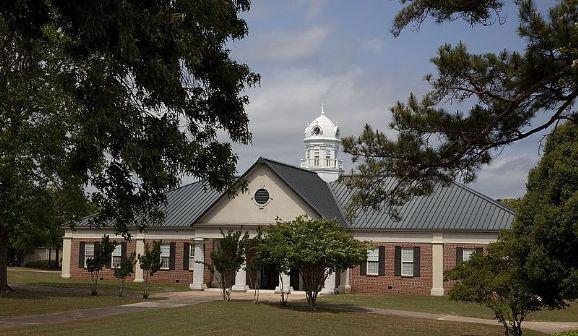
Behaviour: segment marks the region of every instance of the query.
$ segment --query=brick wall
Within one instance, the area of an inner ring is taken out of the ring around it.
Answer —
[[[385,246],[385,275],[381,276],[373,275],[360,275],[360,267],[358,266],[352,270],[351,279],[351,284],[352,292],[371,293],[388,293],[411,294],[418,294],[429,295],[432,281],[432,249],[431,244],[393,243],[379,243],[374,246]],[[394,275],[394,264],[395,246],[406,247],[420,247],[420,277],[403,277]]]
[[[184,270],[184,243],[192,244],[191,240],[163,240],[162,243],[175,243],[175,270],[159,270],[149,281],[156,282],[189,284],[192,283],[192,278],[193,270]],[[79,254],[80,242],[91,243],[99,242],[101,239],[73,239],[71,249],[71,278],[90,279],[90,273],[84,268],[79,267]],[[109,267],[105,267],[100,273],[100,277],[106,280],[110,280],[114,279],[114,270]],[[209,241],[205,243],[205,262],[210,261],[210,255],[213,249],[213,242]],[[127,256],[136,251],[136,239],[127,242]],[[205,284],[209,284],[212,279],[211,275],[208,271],[207,266],[205,266],[204,277]],[[152,244],[153,240],[147,240],[145,244]],[[123,242],[122,239],[112,241]],[[129,280],[134,280],[134,275]]]
[[[456,266],[456,248],[461,247],[465,249],[469,249],[482,248],[486,251],[486,245],[478,244],[444,244],[444,273],[449,270]],[[444,283],[444,290],[447,295],[449,290],[453,288],[454,281],[448,281]]]
[[[360,267],[358,266],[352,269],[351,280],[352,291],[362,293],[388,293],[407,294],[430,295],[430,291],[432,286],[432,244],[392,243],[379,243],[374,245],[375,247],[384,246],[386,251],[385,256],[385,275],[381,276],[375,275],[360,275]],[[403,277],[394,275],[394,262],[395,246],[406,247],[420,247],[420,277]],[[485,245],[475,244],[444,244],[443,251],[444,249],[443,268],[444,272],[456,266],[456,248],[458,247],[475,249],[480,247],[486,249]],[[444,282],[444,288],[446,292],[453,287],[453,283],[449,282]]]

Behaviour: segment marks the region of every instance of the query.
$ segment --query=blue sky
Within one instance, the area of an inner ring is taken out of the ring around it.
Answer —
[[[302,155],[304,127],[319,114],[321,103],[325,104],[326,115],[340,124],[342,135],[357,135],[365,123],[385,131],[392,116],[388,109],[398,100],[405,101],[411,92],[420,95],[429,89],[422,76],[435,71],[430,61],[441,44],[463,42],[473,51],[481,53],[506,49],[522,50],[524,43],[517,35],[516,30],[518,23],[516,9],[512,6],[505,8],[502,15],[507,21],[500,25],[471,27],[459,21],[439,25],[428,20],[418,31],[409,27],[397,38],[389,32],[394,16],[400,7],[399,2],[392,0],[370,1],[333,1],[319,0],[275,1],[253,1],[251,12],[243,14],[247,21],[249,32],[248,38],[230,43],[233,58],[246,63],[262,76],[261,86],[247,90],[252,102],[247,107],[254,144],[247,146],[234,145],[240,158],[238,170],[243,173],[260,155],[297,165]],[[484,168],[471,186],[489,196],[497,198],[522,196],[528,169],[535,165],[539,156],[540,135],[508,147],[490,166]],[[349,158],[341,155],[348,170],[353,167]],[[547,8],[556,1],[540,1],[539,5]]]

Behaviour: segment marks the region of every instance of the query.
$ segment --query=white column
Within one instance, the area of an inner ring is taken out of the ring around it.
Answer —
[[[64,278],[70,278],[71,276],[70,272],[71,268],[71,259],[72,255],[71,251],[72,247],[72,236],[68,233],[66,231],[64,238],[63,237],[62,258],[62,264],[61,277]]]
[[[143,236],[138,236],[135,240],[135,252],[137,259],[136,258],[135,271],[135,277],[133,281],[136,282],[143,282],[144,280],[144,275],[143,271],[140,267],[140,263],[138,259],[139,254],[140,255],[144,255],[144,248],[145,244]]]
[[[333,272],[329,274],[329,275],[326,279],[323,287],[321,291],[321,293],[326,294],[334,294],[335,292],[335,282],[336,284],[335,272]]]
[[[350,293],[351,291],[350,278],[350,269],[348,269],[340,273],[340,284],[338,290],[339,293]]]
[[[194,250],[194,254],[195,252],[194,259],[195,261],[193,267],[193,283],[188,286],[192,290],[203,290],[207,287],[204,283],[204,271],[205,265],[203,264],[204,260],[204,238],[193,238]]]
[[[281,273],[279,276],[279,284],[275,289],[275,293],[279,293],[283,292],[285,293],[289,293],[291,292],[290,281],[290,275],[285,273]]]
[[[232,287],[232,291],[243,291],[241,292],[247,291],[248,287],[247,284],[246,275],[246,271],[245,266],[246,268],[246,263],[244,262],[241,267],[237,272],[235,278],[235,283]]]
[[[432,251],[432,287],[430,293],[433,296],[443,296],[444,292],[443,283],[444,285],[443,276],[443,263],[444,253],[443,238],[443,234],[434,234],[433,238]]]

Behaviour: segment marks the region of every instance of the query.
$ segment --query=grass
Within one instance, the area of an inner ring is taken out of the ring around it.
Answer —
[[[0,334],[8,336],[35,335],[45,336],[54,335],[89,335],[93,336],[106,335],[152,335],[156,336],[171,335],[311,335],[319,336],[352,335],[443,336],[450,335],[493,336],[504,335],[500,327],[473,324],[463,324],[445,321],[421,320],[364,313],[318,311],[314,313],[308,309],[300,309],[284,308],[276,304],[234,302],[214,302],[185,307],[161,310],[151,310],[86,321],[75,322],[67,325],[57,324],[50,325],[0,328]],[[526,336],[538,336],[543,334],[527,330]]]
[[[99,283],[99,296],[90,296],[90,285],[89,280],[79,279],[61,279],[58,272],[46,272],[24,268],[10,268],[8,275],[10,284],[15,288],[15,292],[10,292],[0,298],[0,317],[32,315],[91,308],[120,305],[142,301],[140,294],[141,284],[129,282],[125,284],[125,296],[118,298],[118,281],[103,281]],[[149,287],[153,292],[185,290],[185,285],[161,284],[153,284]]]
[[[468,316],[482,318],[494,318],[493,312],[488,308],[481,305],[457,302],[450,301],[447,297],[415,296],[409,295],[398,295],[390,294],[386,295],[368,294],[347,294],[343,295],[325,296],[320,298],[320,302],[355,305],[362,306],[379,308],[403,310],[454,315]],[[527,317],[527,320],[540,321],[553,321],[578,322],[578,303],[575,303],[566,309],[553,311],[543,311],[532,313]]]

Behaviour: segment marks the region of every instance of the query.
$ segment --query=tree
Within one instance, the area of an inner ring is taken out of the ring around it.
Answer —
[[[0,293],[7,290],[7,248],[9,239],[20,230],[38,225],[30,210],[47,188],[57,188],[65,199],[88,198],[99,208],[93,225],[108,225],[128,237],[130,227],[142,228],[162,217],[162,204],[167,190],[178,185],[180,176],[190,175],[206,181],[217,190],[236,190],[235,167],[237,160],[230,142],[249,143],[251,136],[244,107],[249,101],[243,89],[257,83],[260,78],[247,67],[230,58],[228,42],[246,36],[248,27],[239,14],[249,10],[249,0],[204,1],[184,0],[164,0],[152,2],[110,0],[78,3],[50,0],[44,1],[23,0],[0,2]]]
[[[474,253],[469,260],[459,264],[452,270],[446,273],[446,279],[457,281],[454,288],[449,293],[451,299],[457,301],[470,302],[482,304],[490,308],[494,313],[497,320],[504,326],[506,335],[517,336],[522,336],[522,323],[528,314],[545,306],[544,302],[526,286],[521,275],[523,271],[519,261],[511,258],[508,243],[500,242],[489,245],[489,255]]]
[[[575,257],[578,253],[578,158],[578,125],[571,122],[566,122],[555,130],[547,139],[543,156],[537,166],[530,171],[527,184],[527,191],[523,198],[512,203],[517,211],[512,229],[501,233],[496,243],[490,244],[488,256],[479,255],[459,265],[447,274],[447,279],[459,281],[450,293],[450,297],[456,300],[481,303],[491,308],[495,313],[497,319],[505,326],[507,335],[522,335],[521,324],[527,314],[542,309],[559,309],[567,307],[569,301],[578,299],[578,262]]]
[[[211,263],[204,263],[214,277],[218,272],[217,279],[221,288],[224,302],[229,302],[232,288],[235,281],[236,274],[241,268],[246,259],[245,253],[249,238],[248,232],[243,233],[241,230],[236,231],[230,230],[225,234],[221,229],[222,239],[219,240],[219,246],[211,252]]]
[[[145,243],[143,255],[138,255],[139,264],[144,273],[143,290],[143,299],[148,299],[150,295],[148,288],[149,279],[153,277],[160,269],[162,265],[161,262],[161,241],[154,241],[151,246]]]
[[[536,167],[531,170],[528,176],[527,191],[519,203],[510,238],[516,244],[512,254],[523,266],[522,277],[527,286],[551,308],[563,308],[568,300],[578,299],[578,232],[578,125],[571,122],[566,122],[547,138],[543,156]]]
[[[104,235],[100,242],[94,244],[94,257],[86,260],[87,269],[90,273],[92,286],[91,293],[94,296],[98,295],[97,287],[99,278],[100,276],[100,272],[105,265],[110,264],[113,251],[114,251],[117,243],[111,242],[108,235]]]
[[[114,270],[114,275],[120,282],[119,293],[119,297],[122,297],[123,295],[124,284],[127,277],[131,277],[134,271],[136,260],[135,253],[131,253],[131,255],[122,259],[119,267]]]
[[[259,257],[259,249],[262,243],[262,230],[259,226],[257,234],[255,237],[249,239],[247,244],[245,256],[246,255],[245,269],[249,278],[249,282],[252,289],[253,289],[254,301],[255,305],[259,299],[260,288],[261,284],[260,280],[260,273],[264,266],[263,260]]]
[[[502,51],[498,53],[472,54],[463,43],[441,46],[436,57],[432,61],[437,69],[437,76],[427,75],[426,79],[433,89],[420,100],[411,94],[406,104],[399,102],[391,108],[393,119],[389,127],[397,133],[396,139],[390,139],[383,133],[366,124],[361,136],[345,138],[343,142],[345,151],[353,155],[353,160],[360,163],[357,174],[345,182],[355,190],[350,211],[366,207],[376,208],[385,205],[393,209],[413,196],[431,193],[435,184],[443,184],[459,179],[467,183],[474,180],[479,169],[490,162],[504,147],[533,135],[552,130],[563,120],[578,124],[578,114],[573,109],[578,93],[578,0],[562,0],[551,8],[547,18],[540,14],[529,0],[515,1],[519,8],[519,36],[527,41],[524,52]],[[488,24],[498,17],[503,4],[500,0],[467,1],[401,0],[406,6],[396,17],[393,29],[394,35],[399,35],[401,29],[413,22],[417,27],[430,16],[441,22],[462,18],[471,24],[481,23]],[[446,105],[447,101],[471,108],[453,113]]]
[[[278,262],[282,264],[281,268],[288,272],[290,268],[298,271],[303,280],[308,304],[316,310],[316,302],[318,294],[321,290],[328,276],[332,273],[339,273],[360,264],[366,260],[368,247],[366,243],[354,239],[351,233],[335,220],[325,219],[311,219],[301,216],[290,222],[279,223],[265,229],[262,247],[263,258],[271,263]]]

